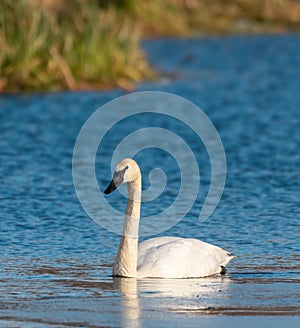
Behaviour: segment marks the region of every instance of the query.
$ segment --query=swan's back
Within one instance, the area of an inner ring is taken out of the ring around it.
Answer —
[[[189,239],[174,237],[160,237],[143,241],[139,246],[137,273],[138,277],[167,278],[182,278],[203,277],[218,273],[220,273],[222,269],[234,256],[230,256],[229,253],[219,247],[207,243],[196,239]]]

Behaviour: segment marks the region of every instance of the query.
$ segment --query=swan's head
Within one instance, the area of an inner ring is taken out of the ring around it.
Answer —
[[[109,186],[105,189],[104,194],[108,194],[115,190],[118,186],[124,183],[128,183],[134,181],[140,177],[140,170],[138,164],[133,160],[129,158],[124,158],[126,159],[121,160],[116,166],[115,172],[114,172],[112,181],[110,182]]]

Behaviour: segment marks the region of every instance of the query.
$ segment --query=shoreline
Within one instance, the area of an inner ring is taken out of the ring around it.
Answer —
[[[14,95],[23,96],[50,95],[65,93],[99,93],[97,92],[105,93],[116,92],[121,94],[125,94],[128,92],[134,92],[138,91],[138,84],[143,83],[153,83],[157,82],[159,83],[166,78],[173,80],[178,78],[178,74],[176,71],[172,72],[165,72],[159,69],[150,63],[149,60],[150,55],[147,55],[149,64],[155,72],[155,77],[151,79],[138,81],[130,84],[130,87],[126,88],[125,86],[115,85],[111,87],[106,86],[104,87],[98,87],[71,89],[66,88],[51,90],[24,90],[20,91],[16,90],[0,91],[0,96],[16,96]],[[275,38],[292,36],[300,36],[299,32],[289,31],[291,32],[275,33],[243,34],[222,34],[224,35],[217,34],[197,36],[191,36],[187,37],[181,36],[149,37],[141,40],[141,49],[146,52],[143,45],[148,42],[153,42],[161,40],[196,40],[201,41],[223,39],[230,39],[235,38],[239,39],[250,38],[265,38],[271,37]]]

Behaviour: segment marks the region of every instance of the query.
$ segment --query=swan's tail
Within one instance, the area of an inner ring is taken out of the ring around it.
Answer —
[[[226,254],[228,255],[224,261],[221,265],[221,266],[225,267],[230,261],[236,258],[237,258],[237,256]]]

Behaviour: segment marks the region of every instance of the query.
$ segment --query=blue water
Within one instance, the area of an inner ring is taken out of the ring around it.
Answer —
[[[185,218],[162,235],[193,237],[221,246],[238,256],[228,267],[228,273],[225,279],[202,280],[198,282],[223,291],[221,301],[216,290],[201,297],[193,290],[180,302],[188,309],[195,307],[201,312],[203,308],[258,308],[262,306],[280,311],[299,309],[299,294],[296,289],[300,270],[299,264],[300,134],[300,35],[275,36],[228,37],[201,39],[166,39],[145,41],[143,46],[152,65],[163,74],[157,81],[138,84],[137,90],[159,90],[173,93],[184,97],[201,107],[214,124],[220,134],[227,157],[227,179],[223,196],[216,210],[209,219],[199,224],[197,218],[203,195],[199,193],[197,202]],[[0,96],[0,198],[1,202],[0,223],[0,305],[1,316],[9,321],[31,322],[60,323],[70,320],[65,312],[56,321],[42,310],[35,315],[30,314],[28,302],[67,299],[65,306],[81,298],[83,303],[99,299],[107,308],[124,294],[119,284],[111,278],[111,266],[118,247],[119,237],[96,224],[83,210],[75,194],[72,177],[72,155],[75,142],[82,125],[97,108],[111,100],[127,93],[121,90],[106,92],[65,92]],[[177,126],[178,122],[151,117],[124,121],[122,127],[105,141],[98,155],[97,177],[103,191],[110,178],[110,149],[122,135],[146,125],[150,121],[176,132],[197,149],[197,140],[193,132]],[[168,183],[164,201],[166,206],[172,203],[173,189],[178,186],[178,167],[172,158],[155,149],[150,149],[136,155],[145,176],[152,166],[157,167],[158,158],[166,158],[162,165],[175,178]],[[170,307],[178,311],[178,295],[172,298],[168,293],[173,287],[139,282],[136,292],[144,310],[165,307],[156,303],[156,296],[161,293]],[[209,167],[206,163],[207,154],[203,151],[196,155],[199,163],[203,163],[204,192],[209,178]],[[162,210],[160,201],[142,209],[147,214]],[[122,326],[122,321],[102,321],[104,315],[97,321],[113,326]],[[113,305],[118,309],[125,309],[127,304]],[[89,316],[84,322],[93,323]],[[149,182],[145,177],[144,187]],[[76,322],[82,322],[80,315]],[[11,308],[3,304],[13,304]],[[108,317],[113,315],[107,310]]]

